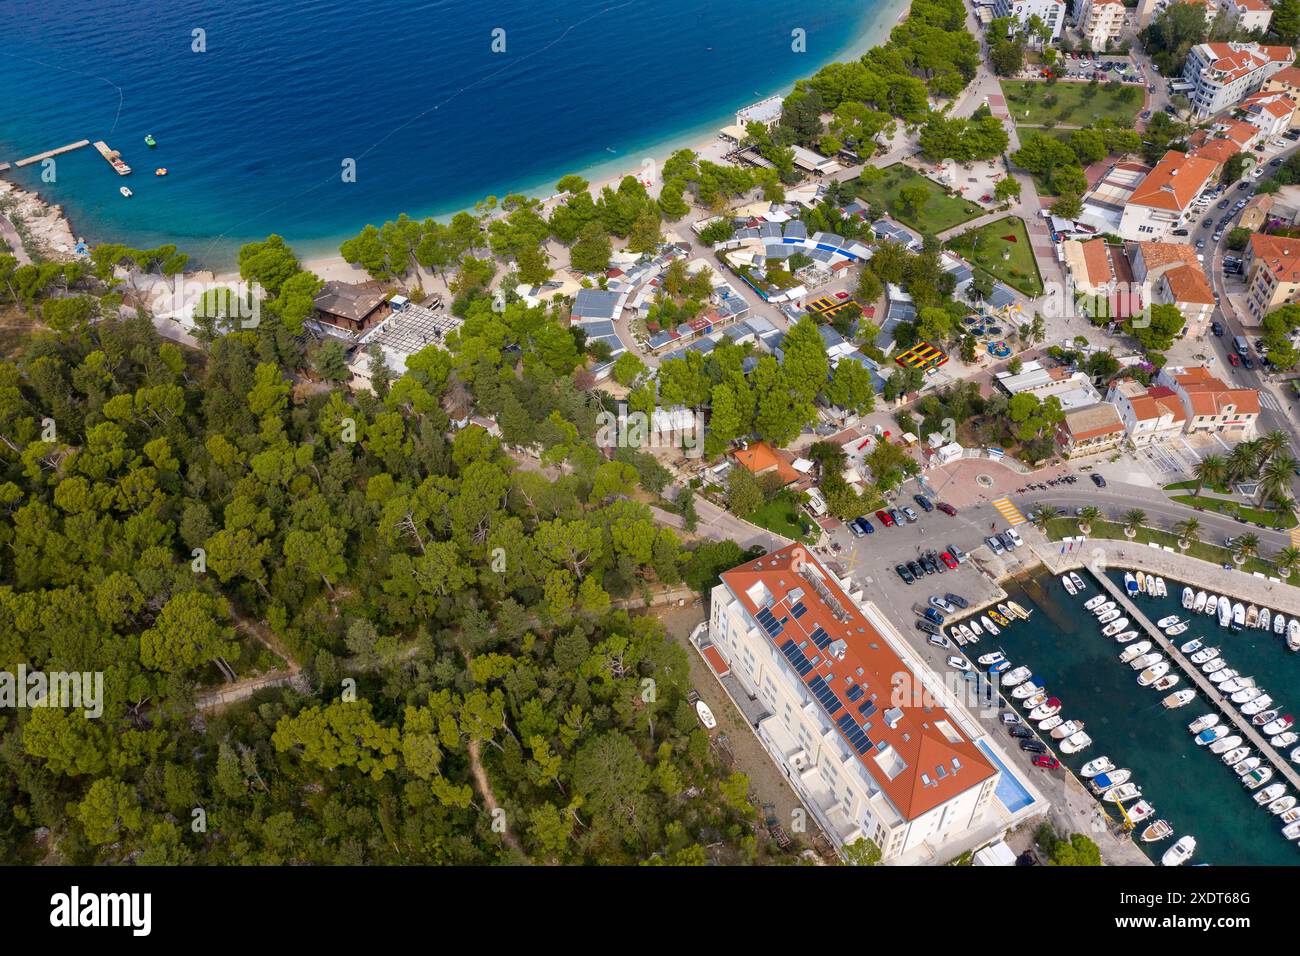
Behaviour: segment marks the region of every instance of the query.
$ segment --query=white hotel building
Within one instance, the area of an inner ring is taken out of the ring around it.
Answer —
[[[840,847],[866,837],[880,847],[884,862],[900,864],[941,864],[1002,834],[1008,828],[1046,812],[1046,801],[1010,768],[1011,763],[960,704],[952,690],[926,666],[877,607],[821,565],[805,547],[794,544],[726,572],[712,592],[709,628],[697,645],[770,754],[829,837]]]
[[[1053,43],[1058,40],[1065,21],[1065,0],[997,0],[994,4],[994,13],[996,17],[1007,17],[1014,18],[1016,22],[1013,27],[1023,31],[1032,16],[1038,16],[1050,32],[1049,42]]]

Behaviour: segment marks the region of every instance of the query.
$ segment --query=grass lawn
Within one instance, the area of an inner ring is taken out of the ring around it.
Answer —
[[[858,194],[866,201],[887,210],[892,217],[924,234],[943,232],[982,214],[984,210],[976,204],[949,193],[941,185],[900,163],[885,168],[881,177],[870,182],[859,178],[857,185]],[[917,214],[905,209],[899,198],[900,188],[911,185],[923,185],[931,196]]]
[[[1018,217],[1007,217],[952,238],[947,243],[948,247],[996,279],[1002,281],[1030,297],[1042,295],[1043,287],[1024,222]]]
[[[1115,90],[1108,89],[1104,83],[1090,89],[1090,84],[1081,82],[1058,82],[1053,84],[1032,80],[1002,80],[1001,85],[1006,98],[1008,111],[1018,125],[1051,125],[1083,128],[1102,118],[1114,120],[1131,127],[1143,104],[1141,84],[1126,84]]]
[[[783,491],[767,502],[755,512],[746,516],[746,520],[773,532],[795,540],[803,540],[814,528],[810,519],[801,513],[793,496],[788,492]]]
[[[1239,515],[1249,522],[1276,529],[1288,529],[1296,526],[1297,522],[1294,513],[1258,509],[1247,505],[1241,505],[1233,501],[1203,494],[1199,496],[1187,495],[1172,495],[1171,500],[1189,506],[1229,516]]]
[[[1174,491],[1185,490],[1195,492],[1197,488],[1198,482],[1194,479],[1190,480],[1171,483],[1164,485],[1162,490],[1169,491]],[[1207,483],[1202,487],[1223,494],[1230,494],[1231,490],[1227,486],[1221,485],[1212,485]]]

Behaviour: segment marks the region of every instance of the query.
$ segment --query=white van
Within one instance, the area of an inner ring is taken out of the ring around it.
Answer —
[[[819,517],[825,516],[827,512],[827,504],[824,497],[817,488],[811,488],[807,491],[808,503],[808,507],[814,516]]]

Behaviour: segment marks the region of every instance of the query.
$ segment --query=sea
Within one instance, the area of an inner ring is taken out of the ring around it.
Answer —
[[[1062,716],[1082,721],[1094,744],[1077,755],[1056,755],[1075,772],[1095,757],[1108,755],[1118,768],[1128,768],[1157,815],[1173,824],[1175,836],[1155,844],[1138,844],[1155,862],[1179,835],[1192,834],[1198,843],[1191,862],[1213,865],[1298,865],[1300,848],[1283,837],[1278,819],[1256,804],[1231,769],[1205,747],[1197,746],[1187,728],[1196,717],[1218,710],[1200,691],[1192,703],[1172,711],[1162,708],[1163,693],[1137,685],[1137,673],[1118,658],[1125,646],[1100,635],[1100,627],[1082,604],[1100,591],[1097,581],[1085,572],[1087,591],[1072,599],[1057,579],[1044,572],[1003,585],[1011,598],[1031,610],[1031,620],[1006,626],[998,637],[986,636],[968,652],[975,656],[1000,648],[1014,666],[1027,665],[1049,694],[1063,701]],[[1188,631],[1173,640],[1179,645],[1201,636],[1237,671],[1256,676],[1284,713],[1291,713],[1300,698],[1300,656],[1287,650],[1284,638],[1257,630],[1229,631],[1212,618],[1181,609],[1182,585],[1167,579],[1168,598],[1135,598],[1140,610],[1153,622],[1173,613],[1193,622]],[[1181,672],[1178,689],[1195,685]],[[1111,570],[1112,579],[1122,586],[1122,571]],[[1295,746],[1280,749],[1284,760]],[[1139,823],[1137,835],[1152,821]],[[1033,768],[1036,774],[1060,773]],[[1278,774],[1268,784],[1283,780]]]
[[[208,268],[228,268],[240,243],[276,231],[309,256],[335,253],[340,239],[400,214],[442,216],[512,192],[549,195],[557,178],[573,171],[597,179],[639,171],[643,160],[710,138],[743,107],[780,91],[829,62],[854,56],[888,36],[907,0],[610,0],[314,0],[307,2],[160,0],[0,0],[0,161],[15,160],[83,139],[105,141],[134,169],[120,179],[92,147],[59,156],[51,169],[36,165],[0,174],[62,205],[79,236],[143,247],[172,241]],[[130,200],[118,194],[124,182],[134,191]]]

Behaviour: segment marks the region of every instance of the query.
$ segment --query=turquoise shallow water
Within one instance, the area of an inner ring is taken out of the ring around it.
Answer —
[[[612,163],[606,174],[634,171],[650,149],[689,135],[692,142],[709,135],[737,109],[782,89],[893,26],[898,0],[821,0],[812,6],[776,0],[409,0],[317,0],[268,4],[254,0],[138,0],[127,6],[59,0],[13,0],[0,7],[0,159],[18,159],[84,138],[107,140],[134,167],[132,200],[117,195],[121,182],[91,148],[59,158],[55,183],[42,182],[38,166],[5,174],[64,205],[77,231],[95,241],[176,242],[208,265],[226,265],[239,242],[277,230],[307,251],[335,251],[338,238],[405,211],[416,216],[450,213],[489,195],[547,187],[563,174]],[[342,183],[342,161],[356,159],[356,182]],[[806,31],[805,52],[791,49],[795,29]],[[492,52],[494,30],[504,30],[505,52]],[[193,52],[195,30],[203,30],[205,52]],[[157,150],[143,146],[147,132],[157,137]],[[165,180],[152,176],[157,165],[169,168]]]
[[[1003,629],[999,638],[983,638],[978,650],[1001,648],[1016,665],[1027,664],[1052,695],[1061,698],[1065,718],[1083,720],[1094,745],[1076,756],[1057,755],[1076,772],[1086,762],[1105,753],[1120,767],[1128,767],[1159,816],[1173,823],[1176,835],[1192,833],[1198,844],[1194,862],[1216,865],[1295,865],[1300,862],[1300,849],[1282,838],[1276,818],[1258,806],[1219,758],[1194,744],[1186,725],[1214,707],[1201,695],[1188,706],[1170,711],[1161,706],[1162,693],[1137,686],[1135,673],[1117,658],[1123,647],[1105,637],[1082,602],[1099,591],[1091,578],[1086,593],[1070,599],[1057,579],[1045,573],[1006,588],[1012,598],[1033,611],[1031,619]],[[1180,644],[1198,635],[1212,638],[1231,667],[1256,676],[1283,708],[1297,699],[1294,692],[1300,685],[1300,655],[1291,654],[1280,639],[1257,631],[1229,632],[1202,615],[1179,640]],[[1165,599],[1139,598],[1139,606],[1153,622],[1171,613],[1181,615],[1181,586],[1168,581],[1170,596]],[[1155,860],[1173,842],[1168,840],[1142,848]],[[1185,674],[1177,687],[1189,686]]]

